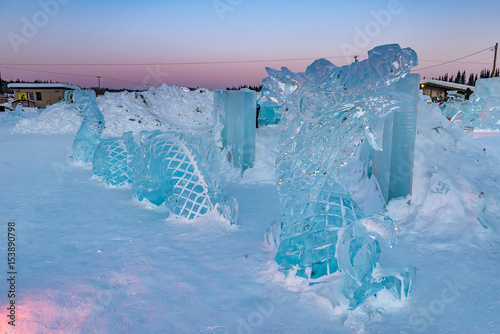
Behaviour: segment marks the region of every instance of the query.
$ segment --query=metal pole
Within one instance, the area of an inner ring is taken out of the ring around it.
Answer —
[[[495,46],[495,51],[494,58],[493,69],[491,75],[492,79],[495,75],[496,65],[497,58],[498,46],[498,41]]]

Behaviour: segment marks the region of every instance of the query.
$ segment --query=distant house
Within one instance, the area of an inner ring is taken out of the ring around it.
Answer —
[[[460,94],[465,95],[471,94],[474,90],[474,86],[472,86],[444,81],[428,79],[422,79],[420,82],[420,89],[423,90],[423,94],[430,97],[435,101],[445,101],[447,98],[447,91],[456,91]]]
[[[58,102],[64,98],[64,92],[67,90],[79,90],[80,87],[59,83],[9,83],[8,87],[14,91],[14,98],[17,100],[31,102],[38,108],[44,108],[48,105],[51,105]]]

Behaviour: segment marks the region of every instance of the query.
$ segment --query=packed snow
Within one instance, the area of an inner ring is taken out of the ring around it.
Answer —
[[[16,222],[16,328],[18,333],[391,333],[500,333],[499,235],[500,132],[476,131],[472,137],[442,116],[435,104],[419,104],[413,187],[413,194],[390,202],[386,210],[375,179],[363,178],[361,164],[353,160],[342,172],[351,193],[366,213],[385,213],[399,223],[401,233],[396,247],[382,251],[381,262],[384,268],[400,268],[409,263],[419,269],[408,299],[400,302],[382,293],[370,299],[354,311],[332,306],[326,297],[331,293],[296,276],[282,274],[273,260],[281,213],[274,175],[280,129],[275,126],[257,128],[256,159],[254,167],[240,174],[225,163],[222,168],[226,191],[239,201],[240,215],[237,226],[230,226],[218,216],[205,216],[190,222],[167,219],[167,211],[132,199],[131,188],[106,186],[93,177],[90,168],[73,164],[71,145],[82,120],[78,113],[60,103],[15,124],[0,122],[0,172],[3,188],[0,198],[0,215],[4,220],[0,253],[7,257],[7,222]],[[213,127],[213,93],[204,89],[189,92],[177,87],[162,86],[142,93],[110,93],[97,99],[106,121],[103,137],[120,136],[124,131],[163,130],[206,133]],[[12,333],[7,316],[9,281],[0,282],[0,333]]]

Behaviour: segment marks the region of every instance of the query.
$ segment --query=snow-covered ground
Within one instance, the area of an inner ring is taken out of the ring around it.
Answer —
[[[209,216],[189,224],[168,220],[164,209],[151,207],[132,199],[130,188],[110,188],[93,178],[90,168],[74,166],[70,158],[72,141],[81,121],[79,116],[61,104],[42,112],[41,116],[22,120],[17,124],[0,122],[0,176],[2,188],[0,202],[0,252],[3,256],[2,277],[7,273],[7,222],[16,223],[16,333],[424,333],[500,333],[500,257],[499,253],[500,223],[500,133],[480,131],[472,138],[441,116],[438,107],[420,104],[412,196],[390,202],[386,213],[400,224],[400,238],[395,248],[382,250],[381,261],[384,268],[412,265],[419,269],[409,298],[401,303],[381,294],[353,312],[336,309],[302,280],[280,274],[272,260],[274,251],[265,240],[266,231],[280,222],[279,200],[273,177],[279,132],[277,127],[258,128],[255,167],[246,171],[242,177],[228,171],[225,190],[239,201],[240,215],[238,226],[228,226],[218,217]],[[106,120],[105,137],[119,135],[123,132],[155,129],[206,132],[213,126],[212,92],[184,93],[178,88],[161,87],[142,94],[129,93],[109,94],[98,101]],[[345,168],[344,176],[356,200],[366,212],[380,211],[382,207],[374,180],[360,180],[359,166],[354,163]],[[0,333],[11,333],[7,316],[9,282],[0,281]]]

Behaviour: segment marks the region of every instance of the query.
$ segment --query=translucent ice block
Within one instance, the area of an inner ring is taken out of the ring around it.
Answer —
[[[217,176],[219,169],[217,163],[217,149],[213,142],[200,137],[191,137],[179,133],[154,131],[141,133],[142,143],[136,159],[134,170],[133,188],[134,196],[140,200],[146,199],[156,205],[164,204],[170,209],[172,214],[189,219],[195,219],[215,209],[233,224],[237,222],[238,208],[237,201],[227,196],[220,181]]]
[[[383,134],[383,147],[382,151],[375,151],[373,157],[373,171],[381,187],[381,191],[386,201],[399,197],[403,197],[411,193],[414,148],[415,146],[417,113],[418,93],[420,78],[420,74],[409,74],[395,83],[393,89],[401,93],[398,98],[399,104],[394,110],[392,114],[386,117]]]
[[[234,166],[243,170],[253,167],[255,156],[256,115],[256,92],[248,89],[237,90],[218,90],[214,91],[214,96],[215,112],[219,122],[222,126],[221,135],[223,148],[227,148],[229,153],[228,157]]]

